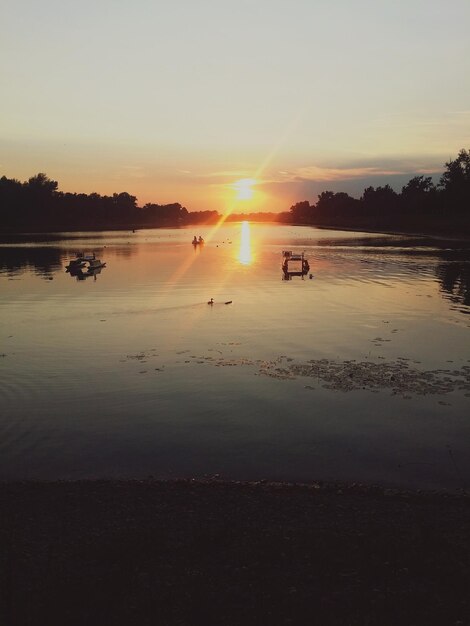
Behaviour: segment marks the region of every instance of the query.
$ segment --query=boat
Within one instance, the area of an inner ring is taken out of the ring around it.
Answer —
[[[88,271],[91,272],[89,271],[100,269],[106,266],[106,263],[101,262],[101,260],[94,258],[89,261]]]
[[[71,273],[76,272],[84,268],[88,265],[88,270],[96,269],[105,267],[107,263],[103,263],[101,260],[97,259],[94,252],[91,254],[76,253],[76,258],[70,260],[65,270]]]
[[[69,272],[84,268],[86,264],[81,258],[77,258],[69,261],[69,263],[66,267],[66,271],[70,271]]]
[[[77,252],[75,258],[71,259],[66,267],[66,271],[70,271],[82,269],[86,266],[86,262],[95,257],[93,253],[93,256],[89,255],[84,255],[83,253]]]
[[[84,278],[93,277],[95,281],[97,280],[97,276],[101,273],[102,269],[105,265],[104,263],[102,266],[93,268],[92,267],[88,268],[87,272],[84,274]]]
[[[299,276],[303,277],[308,274],[310,267],[308,260],[305,256],[304,252],[300,253],[295,253],[291,251],[283,250],[282,253],[282,268],[284,280],[289,280],[294,276]]]

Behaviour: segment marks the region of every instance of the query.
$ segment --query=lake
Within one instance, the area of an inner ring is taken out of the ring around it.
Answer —
[[[199,228],[19,236],[0,244],[0,479],[165,478],[216,476],[227,480],[342,480],[434,489],[461,489],[470,486],[470,245],[414,237],[345,232],[244,222]],[[107,265],[98,272],[66,272],[66,266],[78,251],[94,254]],[[282,250],[305,254],[310,266],[306,275],[285,276],[281,270]],[[191,246],[193,234],[204,236],[205,245]]]

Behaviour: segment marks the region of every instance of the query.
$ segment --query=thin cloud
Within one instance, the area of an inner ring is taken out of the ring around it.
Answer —
[[[375,167],[334,168],[327,168],[315,166],[308,166],[300,168],[293,173],[292,180],[296,180],[300,181],[307,180],[312,180],[324,182],[366,177],[367,176],[388,176],[403,173],[395,169],[386,169]]]
[[[438,116],[434,115],[423,115],[404,113],[403,112],[376,117],[371,123],[375,125],[381,126],[385,123],[397,127],[428,127],[433,128],[442,126],[446,128],[450,126],[462,126],[468,133],[468,123],[470,120],[470,109],[461,109],[459,110],[447,111]]]
[[[244,177],[248,176],[248,172],[241,170],[223,170],[214,172],[197,174],[196,176],[202,178],[209,178],[232,177]]]
[[[284,170],[276,172],[272,177],[260,182],[263,183],[315,182],[322,183],[353,180],[366,178],[391,177],[406,175],[411,173],[414,175],[435,175],[442,172],[442,164],[436,165],[432,163],[425,164],[408,161],[404,161],[398,162],[391,159],[386,162],[374,164],[358,164],[342,167],[333,167],[313,165],[303,166],[288,171]]]

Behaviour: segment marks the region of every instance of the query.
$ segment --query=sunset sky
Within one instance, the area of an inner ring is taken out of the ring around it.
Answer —
[[[0,175],[24,180],[41,171],[58,182],[62,191],[111,193],[125,191],[137,196],[139,204],[180,202],[190,210],[281,211],[300,199],[314,201],[319,192],[328,189],[359,195],[365,186],[389,183],[397,190],[415,173],[440,174],[444,163],[470,144],[470,0],[281,0],[80,0],[18,0],[1,5]]]

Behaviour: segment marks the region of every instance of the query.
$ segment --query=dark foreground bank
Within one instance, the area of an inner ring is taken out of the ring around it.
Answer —
[[[306,624],[389,625],[470,624],[470,499],[465,496],[403,492],[356,485],[241,483],[190,481],[161,482],[155,481],[48,483],[5,483],[0,485],[1,596],[0,623],[8,625],[149,625],[247,625]]]

